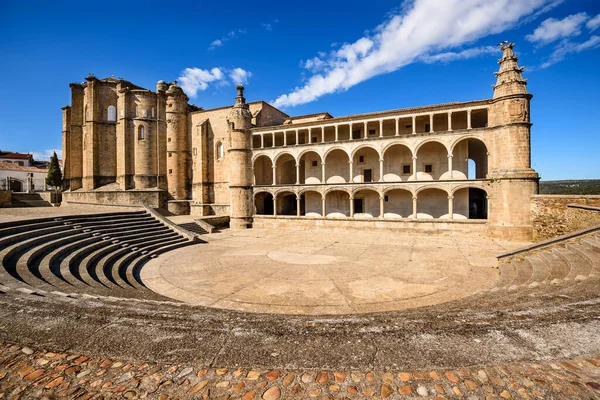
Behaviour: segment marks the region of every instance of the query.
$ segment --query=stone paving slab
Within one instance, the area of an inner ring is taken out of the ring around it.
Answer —
[[[451,369],[406,370],[348,370],[338,371],[318,369],[289,370],[283,369],[230,368],[204,364],[177,365],[152,363],[139,360],[112,359],[69,351],[59,352],[42,349],[35,350],[10,343],[0,343],[0,399],[157,399],[161,400],[197,398],[208,399],[278,400],[287,398],[326,399],[362,399],[366,398],[407,399],[425,398],[432,399],[547,399],[600,398],[600,355],[583,356],[569,359],[558,359],[541,363],[517,363],[468,366]]]
[[[519,244],[499,242],[485,237],[469,236],[461,237],[370,231],[363,232],[309,231],[278,231],[253,229],[246,231],[225,231],[206,237],[206,244],[176,250],[149,262],[141,271],[141,278],[151,290],[164,296],[195,305],[257,313],[320,315],[354,314],[392,311],[437,304],[466,297],[479,290],[489,289],[498,278],[497,261],[494,255]]]

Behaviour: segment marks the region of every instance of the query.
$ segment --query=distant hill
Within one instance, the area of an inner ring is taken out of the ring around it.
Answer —
[[[600,195],[600,179],[596,180],[570,180],[548,181],[540,181],[539,190],[539,194],[557,194],[580,195]]]

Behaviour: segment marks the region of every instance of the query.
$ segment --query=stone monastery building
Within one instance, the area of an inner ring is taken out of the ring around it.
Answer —
[[[328,113],[291,117],[263,101],[246,103],[242,86],[237,87],[238,94],[234,106],[204,110],[189,104],[188,98],[177,84],[158,81],[155,93],[120,79],[109,78],[100,80],[91,75],[81,84],[71,83],[72,103],[63,109],[64,200],[68,202],[135,204],[164,208],[176,214],[209,215],[230,215],[232,228],[321,226],[362,228],[368,226],[391,228],[474,231],[507,238],[531,239],[530,196],[537,193],[539,176],[530,166],[530,96],[511,43],[501,45],[503,52],[492,99],[417,107],[334,118]]]

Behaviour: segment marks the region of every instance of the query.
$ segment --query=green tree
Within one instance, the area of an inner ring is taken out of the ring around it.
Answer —
[[[56,153],[55,151],[50,159],[50,164],[48,172],[46,179],[46,183],[47,185],[55,187],[55,190],[58,191],[58,189],[62,184],[63,180]]]

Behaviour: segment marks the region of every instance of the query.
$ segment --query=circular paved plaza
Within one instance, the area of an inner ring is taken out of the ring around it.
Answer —
[[[497,261],[494,255],[519,245],[476,236],[446,236],[375,231],[282,231],[253,229],[246,231],[227,231],[203,237],[208,243],[175,250],[152,261],[143,268],[141,278],[148,288],[167,297],[197,305],[242,311],[287,314],[349,314],[391,311],[436,304],[468,296],[479,290],[489,289],[498,278]]]

